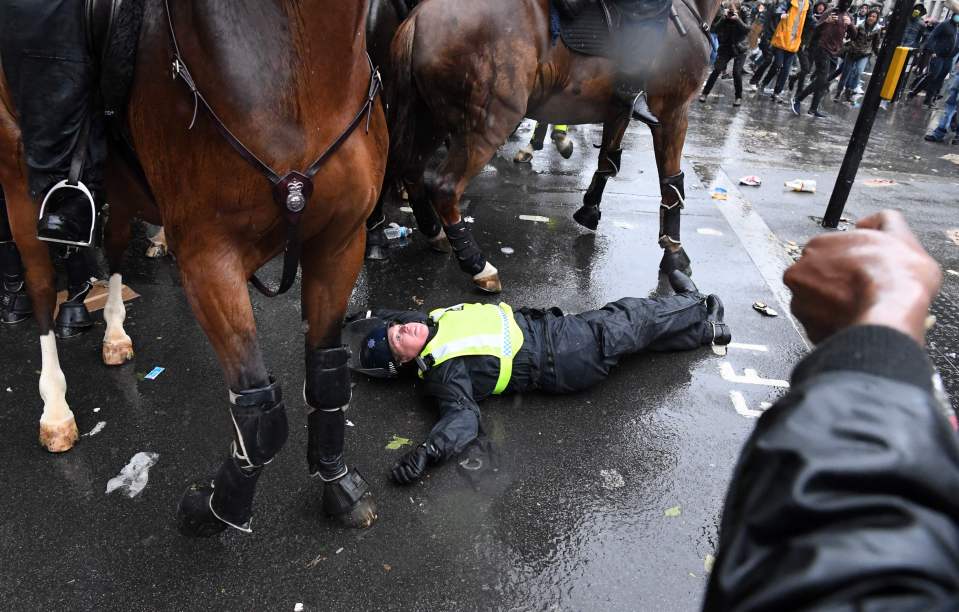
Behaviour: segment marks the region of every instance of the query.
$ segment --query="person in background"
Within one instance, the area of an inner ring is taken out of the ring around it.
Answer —
[[[914,48],[918,48],[921,44],[926,32],[923,18],[926,14],[926,9],[923,4],[917,3],[914,7],[905,29],[902,41],[902,46]]]
[[[760,90],[763,94],[772,79],[778,75],[772,95],[774,101],[780,101],[780,95],[786,84],[794,57],[801,44],[803,32],[810,6],[810,0],[790,0],[788,9],[783,18],[780,19],[770,43],[773,51],[773,63],[761,83]]]
[[[853,231],[822,234],[809,241],[799,261],[786,271],[783,279],[792,292],[791,309],[817,347],[793,369],[790,391],[762,415],[740,453],[726,497],[719,533],[719,545],[703,603],[705,612],[794,610],[959,611],[959,439],[934,394],[933,369],[924,349],[928,310],[942,283],[941,270],[914,237],[900,213],[887,211],[861,220]]]
[[[812,57],[810,44],[817,23],[828,7],[828,3],[823,0],[818,0],[813,6],[813,10],[807,13],[806,23],[803,28],[801,45],[797,57],[800,67],[797,74],[790,76],[788,89],[797,93],[803,90],[806,84],[806,79],[810,73],[812,68]]]
[[[849,0],[839,0],[837,7],[828,11],[818,23],[811,42],[815,69],[815,78],[808,86],[797,94],[792,103],[792,110],[795,115],[800,115],[802,101],[812,93],[813,98],[808,114],[817,118],[823,118],[828,116],[819,110],[820,102],[827,89],[829,79],[836,67],[838,56],[842,50],[844,38],[855,34],[855,28],[852,24],[852,18],[848,12]]]
[[[857,28],[865,22],[867,16],[869,11],[869,6],[864,3],[859,6],[854,19],[854,24]]]
[[[734,62],[732,75],[735,95],[733,106],[740,106],[742,97],[742,74],[747,51],[747,36],[750,30],[749,13],[747,8],[743,7],[738,8],[733,4],[722,10],[712,29],[716,34],[719,41],[717,59],[713,69],[708,78],[700,97],[700,102],[705,103],[718,77],[726,68],[730,61]]]
[[[878,26],[879,12],[876,8],[868,11],[865,21],[856,28],[856,32],[851,39],[845,54],[843,71],[841,74],[834,101],[839,102],[842,95],[847,102],[851,102],[853,95],[858,88],[862,74],[871,56],[878,55],[882,31]]]
[[[957,117],[957,97],[959,97],[959,63],[955,67],[947,91],[945,104],[937,127],[931,132],[925,135],[924,139],[929,142],[944,142],[951,127],[954,133],[951,143],[953,145],[959,144],[959,122],[956,121]]]
[[[754,92],[758,90],[759,84],[766,71],[772,64],[774,59],[771,47],[771,39],[783,15],[788,9],[788,0],[775,0],[766,5],[763,20],[763,29],[760,37],[759,48],[762,53],[760,63],[756,67],[750,80],[750,91]]]
[[[944,81],[951,69],[956,55],[959,51],[959,13],[954,13],[949,19],[942,22],[935,28],[923,44],[923,48],[932,54],[927,74],[914,87],[907,96],[910,100],[925,90],[926,97],[924,103],[927,107],[932,108]]]

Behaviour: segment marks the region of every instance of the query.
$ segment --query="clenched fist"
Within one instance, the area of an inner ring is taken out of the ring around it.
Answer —
[[[818,343],[848,326],[860,324],[884,325],[905,333],[915,339],[920,345],[924,344],[925,322],[930,304],[938,292],[942,281],[940,268],[915,238],[902,215],[893,211],[884,211],[860,221],[854,231],[817,236],[807,244],[800,259],[784,273],[784,282],[793,292],[791,311],[804,326],[811,340]]]

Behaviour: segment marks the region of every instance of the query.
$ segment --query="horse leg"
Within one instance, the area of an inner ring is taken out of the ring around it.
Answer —
[[[456,256],[460,269],[472,276],[474,284],[484,292],[499,293],[502,289],[497,269],[487,261],[460,214],[459,202],[469,182],[493,156],[497,147],[491,143],[505,141],[508,131],[507,127],[501,139],[496,133],[454,135],[446,158],[437,173],[427,178],[426,186],[430,201],[442,221],[445,233]],[[512,126],[514,122],[503,120],[501,124]]]
[[[347,466],[344,458],[345,416],[351,397],[351,380],[349,366],[349,349],[341,343],[342,319],[364,255],[364,233],[357,230],[345,245],[330,245],[325,236],[317,237],[305,244],[302,261],[302,315],[306,323],[306,378],[304,387],[308,424],[308,442],[307,457],[310,474],[321,479],[325,483],[322,500],[323,511],[345,526],[360,528],[370,527],[377,518],[375,505],[367,483],[354,466]]]
[[[419,230],[428,238],[430,249],[435,252],[448,255],[453,251],[445,232],[430,202],[425,189],[422,174],[417,180],[406,183],[406,188],[409,195],[409,201]]]
[[[583,206],[573,214],[573,218],[581,225],[591,230],[596,230],[601,216],[600,206],[602,201],[603,192],[609,179],[616,176],[621,166],[622,150],[622,141],[630,120],[630,114],[628,110],[604,121],[603,136],[599,156],[597,169],[594,173],[589,187],[584,195]]]
[[[247,286],[247,271],[239,253],[221,248],[198,251],[186,249],[178,254],[184,290],[199,322],[209,338],[223,368],[228,385],[233,439],[230,451],[213,480],[202,479],[189,486],[180,501],[177,512],[178,527],[183,536],[208,537],[217,534],[229,526],[245,532],[251,532],[252,506],[257,482],[265,465],[278,453],[287,439],[288,425],[280,385],[268,376],[256,338],[256,328]],[[198,235],[175,244],[193,245],[204,242]]]
[[[688,275],[692,273],[689,258],[682,246],[680,234],[681,211],[684,206],[685,197],[684,188],[684,175],[681,170],[682,153],[688,124],[687,111],[688,103],[660,114],[660,127],[652,130],[655,154],[660,182],[661,195],[659,241],[660,246],[665,250],[660,265],[660,271],[665,274],[677,269],[684,271]]]
[[[134,353],[132,341],[125,331],[123,325],[126,313],[122,297],[122,276],[120,270],[124,253],[129,243],[131,232],[131,221],[128,207],[121,206],[114,209],[107,227],[105,247],[109,268],[109,282],[108,297],[103,314],[106,325],[102,346],[102,360],[107,365],[122,365],[133,359]]]
[[[549,127],[548,122],[535,122],[532,136],[529,143],[515,154],[513,161],[516,163],[526,163],[532,160],[534,151],[538,151],[543,149],[546,135]]]
[[[36,238],[36,207],[26,190],[26,183],[20,175],[0,176],[3,183],[10,225],[25,271],[26,289],[33,306],[34,314],[40,334],[41,362],[41,371],[39,379],[39,391],[44,404],[40,420],[39,441],[49,452],[63,452],[71,449],[78,439],[78,432],[74,416],[66,400],[66,380],[59,363],[53,316],[56,301],[55,272],[50,258],[48,246]]]

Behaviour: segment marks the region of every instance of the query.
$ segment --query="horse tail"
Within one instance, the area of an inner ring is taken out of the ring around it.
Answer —
[[[387,84],[388,121],[391,128],[390,147],[390,166],[398,170],[398,177],[405,170],[412,157],[417,128],[415,108],[422,105],[412,72],[416,22],[415,16],[403,22],[394,37],[391,47],[390,75]]]

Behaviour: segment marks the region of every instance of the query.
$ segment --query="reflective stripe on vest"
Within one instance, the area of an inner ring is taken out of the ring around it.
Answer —
[[[448,308],[431,311],[429,316],[437,325],[437,332],[420,354],[422,362],[431,363],[431,367],[435,367],[446,361],[459,357],[487,355],[497,357],[500,363],[500,371],[492,394],[501,394],[506,388],[511,378],[513,359],[523,344],[522,332],[516,323],[510,306],[504,303],[498,305],[484,304],[461,304]],[[425,371],[421,368],[418,375],[423,379]]]

